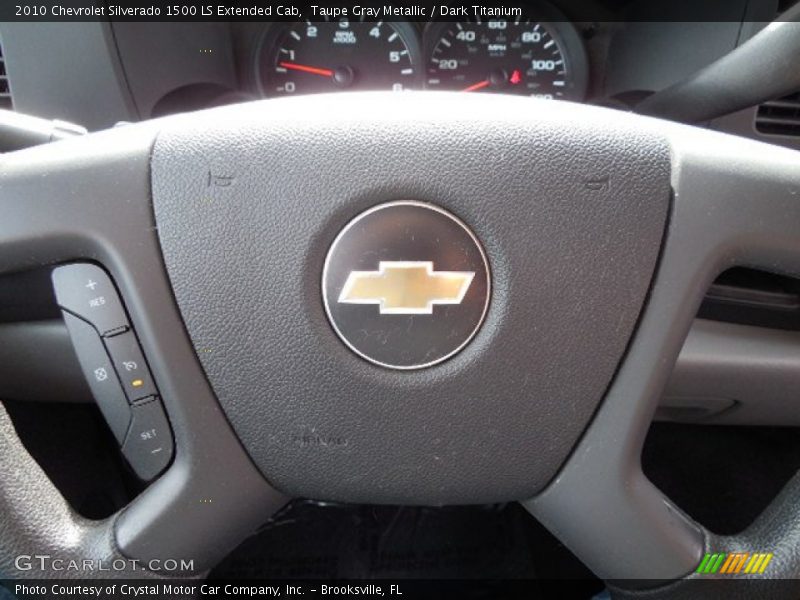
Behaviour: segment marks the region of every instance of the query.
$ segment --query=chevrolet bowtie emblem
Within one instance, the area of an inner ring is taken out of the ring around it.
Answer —
[[[353,271],[349,275],[338,299],[339,303],[364,304],[378,304],[380,314],[432,314],[434,305],[461,304],[475,275],[475,272],[443,271],[434,271],[432,261],[380,261],[378,271]]]
[[[416,369],[435,365],[454,355],[467,345],[481,326],[488,308],[491,290],[489,264],[480,242],[465,223],[443,209],[431,204],[408,200],[399,200],[370,207],[350,221],[333,241],[322,269],[322,302],[334,331],[348,347],[361,357],[377,365],[397,369]]]

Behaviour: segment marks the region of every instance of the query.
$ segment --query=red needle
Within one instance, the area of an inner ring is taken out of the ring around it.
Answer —
[[[482,81],[472,85],[462,90],[463,92],[467,92],[476,91],[489,86],[491,82],[487,78],[487,80]]]
[[[284,61],[279,63],[279,66],[288,69],[300,71],[328,77],[333,77],[334,73],[334,70],[320,68],[299,64]]]

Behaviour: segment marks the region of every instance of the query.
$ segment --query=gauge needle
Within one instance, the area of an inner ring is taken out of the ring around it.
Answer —
[[[279,63],[279,66],[287,69],[305,72],[322,76],[330,77],[334,77],[334,71],[329,69],[319,68],[285,61]]]
[[[473,84],[461,91],[466,92],[476,91],[484,88],[490,85],[491,81],[487,79],[480,82]]]

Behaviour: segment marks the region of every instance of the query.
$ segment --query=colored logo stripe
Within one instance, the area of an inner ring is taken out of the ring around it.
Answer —
[[[771,553],[764,553],[760,554],[754,554],[745,568],[744,573],[763,573],[774,555]]]
[[[720,569],[720,573],[735,574],[740,572],[750,554],[751,553],[733,553],[728,555],[728,557]]]
[[[771,553],[749,553],[706,553],[696,570],[696,573],[705,574],[713,574],[717,573],[724,574],[760,574],[764,572],[775,554]]]
[[[712,574],[717,572],[726,556],[726,553],[719,553],[709,554],[707,553],[698,567],[697,573]]]

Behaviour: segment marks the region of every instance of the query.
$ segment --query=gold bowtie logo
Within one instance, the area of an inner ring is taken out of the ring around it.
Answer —
[[[432,261],[380,261],[378,271],[354,271],[350,273],[339,297],[338,301],[342,303],[361,304],[378,304],[380,314],[432,314],[434,305],[461,303],[475,275],[475,272],[434,271]]]

